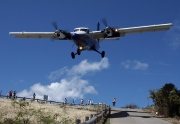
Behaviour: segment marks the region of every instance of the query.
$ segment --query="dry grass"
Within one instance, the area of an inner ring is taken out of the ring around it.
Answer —
[[[48,123],[53,123],[62,122],[70,124],[71,123],[75,123],[76,118],[77,119],[80,119],[82,123],[85,119],[85,116],[90,116],[90,114],[96,114],[96,108],[92,106],[72,106],[64,105],[46,104],[42,104],[35,102],[25,102],[13,101],[9,99],[4,99],[0,98],[0,123],[2,123],[8,120],[14,120],[25,123],[25,121],[28,121],[29,123],[33,123],[33,124],[45,122]]]

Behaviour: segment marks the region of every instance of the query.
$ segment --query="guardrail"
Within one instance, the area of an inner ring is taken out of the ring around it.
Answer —
[[[104,105],[105,109],[99,114],[96,114],[92,115],[91,113],[90,117],[85,117],[85,122],[80,123],[82,122],[81,121],[80,119],[76,119],[76,122],[74,123],[78,124],[96,124],[100,121],[102,117],[106,115],[108,113],[110,113],[110,107],[108,105],[104,104],[98,105],[100,104],[91,104],[99,107],[100,107]],[[39,102],[54,104],[64,104],[64,102],[59,102],[49,100],[51,101],[48,101],[40,99],[36,99],[24,97],[14,96],[16,97],[12,96],[11,99],[23,100],[24,101],[29,100],[33,100]],[[0,97],[3,98],[11,98],[7,95],[1,95],[0,93]],[[72,104],[66,103],[66,105],[70,105]],[[76,105],[80,105],[78,104],[73,104]]]
[[[104,109],[106,110],[104,110],[99,114],[92,115],[91,113],[90,117],[85,117],[85,122],[83,122],[81,123],[81,120],[79,119],[76,120],[75,124],[94,124],[98,124],[102,119],[102,124],[106,123],[104,122],[107,118],[108,115],[110,115],[110,107],[108,106]]]

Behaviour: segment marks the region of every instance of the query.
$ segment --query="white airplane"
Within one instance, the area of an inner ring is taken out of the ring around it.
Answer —
[[[106,27],[102,30],[100,30],[100,25],[98,21],[97,26],[97,31],[90,31],[89,28],[85,27],[83,27],[75,28],[73,32],[68,32],[64,30],[59,29],[55,21],[53,24],[54,28],[55,26],[56,31],[54,32],[9,32],[10,35],[13,35],[19,38],[49,38],[57,40],[72,40],[77,46],[77,51],[76,53],[72,52],[71,55],[71,56],[74,60],[76,54],[80,55],[83,50],[86,50],[95,51],[101,54],[102,59],[105,55],[105,51],[100,52],[98,51],[99,47],[99,43],[104,40],[119,40],[119,37],[124,36],[127,34],[138,33],[147,32],[151,32],[164,30],[168,30],[172,25],[172,23],[163,24],[151,25],[134,27],[122,28],[115,28],[108,26],[106,20],[104,19],[102,19],[102,21],[105,26]]]

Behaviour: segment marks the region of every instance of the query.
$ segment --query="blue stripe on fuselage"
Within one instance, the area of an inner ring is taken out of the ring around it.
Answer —
[[[77,33],[73,34],[72,38],[75,43],[78,47],[81,46],[84,48],[82,49],[91,50],[92,47],[95,47],[97,51],[99,49],[99,45],[98,41],[95,40],[89,37],[89,35],[83,34],[75,34]]]

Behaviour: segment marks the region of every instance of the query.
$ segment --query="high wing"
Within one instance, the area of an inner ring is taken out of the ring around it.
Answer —
[[[160,31],[165,30],[169,30],[170,26],[172,26],[172,23],[169,23],[165,24],[161,24],[155,25],[141,26],[136,27],[122,28],[118,29],[118,30],[120,34],[120,36],[123,36],[127,34],[137,33],[148,32]]]
[[[59,30],[58,34],[59,32],[59,35],[57,35],[57,32],[9,32],[10,35],[14,35],[15,37],[22,38],[49,38],[61,40],[61,39],[64,40],[69,39],[69,35],[71,35],[71,34],[61,30],[61,33]]]
[[[52,38],[56,37],[56,34],[53,32],[9,32],[10,35],[13,35],[19,38]]]
[[[105,39],[115,37],[125,36],[126,34],[141,33],[146,32],[150,32],[159,31],[166,30],[170,29],[170,28],[172,25],[172,23],[169,23],[165,24],[161,24],[153,25],[141,26],[133,27],[123,28],[115,29],[117,28],[106,27],[104,30],[100,31],[94,31],[90,32],[90,33],[94,39],[103,39],[103,38]]]
[[[160,31],[164,30],[168,30],[172,25],[172,23],[169,23],[165,24],[159,24],[155,25],[139,26],[135,27],[121,28],[118,29],[110,27],[106,27],[104,30],[98,31],[93,31],[89,33],[90,37],[94,39],[99,39],[100,41],[105,40],[118,40],[117,36],[118,37],[125,36],[127,34],[139,33],[148,32]],[[61,30],[57,30],[54,32],[9,32],[10,35],[13,35],[19,38],[50,38],[60,40],[70,40],[72,35],[75,33],[73,32],[68,32]]]

